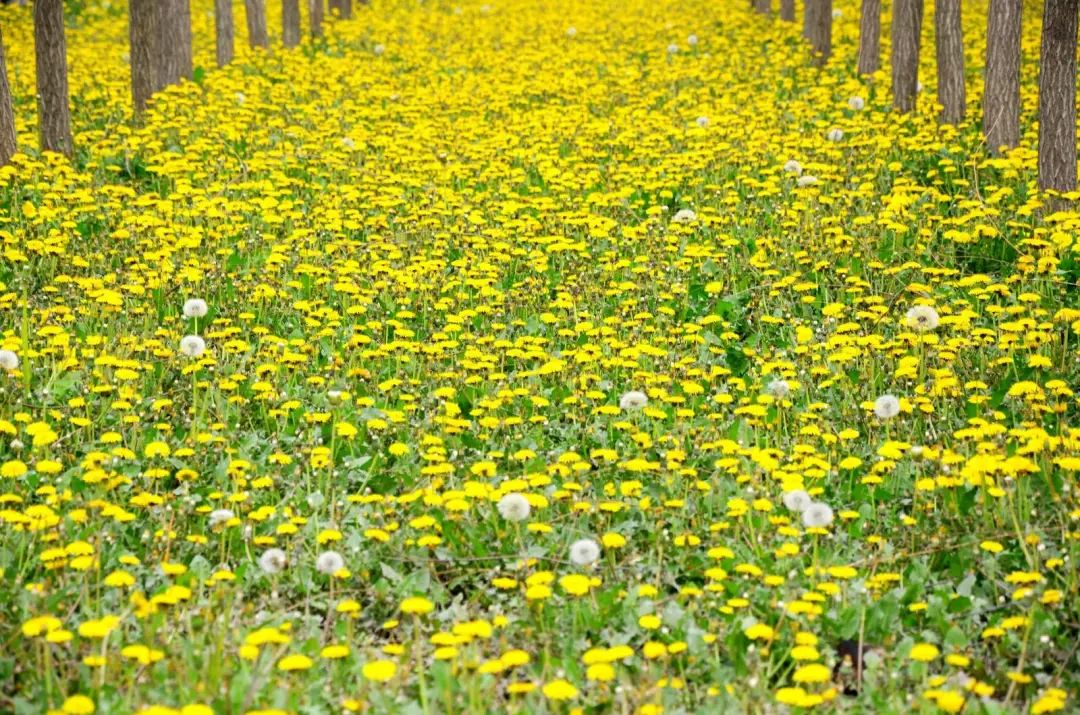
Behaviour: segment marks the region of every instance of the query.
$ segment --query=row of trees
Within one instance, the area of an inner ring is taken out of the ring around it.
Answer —
[[[192,30],[190,0],[129,0],[129,30],[132,98],[136,116],[144,111],[152,96],[163,89],[193,76]],[[70,156],[73,150],[70,116],[63,0],[33,0],[33,17],[40,146],[42,150],[58,152]],[[8,78],[2,32],[0,32],[0,166],[8,164],[17,149],[12,96]],[[231,63],[234,54],[233,0],[215,0],[216,57],[219,67]],[[243,0],[249,44],[254,47],[269,47],[265,0]],[[287,47],[297,46],[301,38],[300,0],[282,0],[282,42]],[[311,36],[320,36],[327,11],[324,0],[303,0],[307,3]],[[329,0],[329,11],[344,20],[352,16],[352,0]]]
[[[1039,104],[1038,167],[1040,188],[1071,192],[1077,188],[1077,125],[1076,102],[1078,21],[1080,14],[1080,0],[1044,0],[1039,79]],[[988,7],[982,126],[987,147],[994,153],[1017,146],[1020,140],[1020,80],[1022,12],[1023,0],[990,0]],[[967,111],[961,9],[961,0],[934,0],[934,14],[938,102],[941,106],[940,121],[954,125],[963,120]],[[898,112],[910,112],[915,108],[919,85],[918,70],[925,0],[892,0],[891,54],[893,105]],[[869,74],[880,69],[881,0],[862,0],[857,68],[860,73]],[[832,51],[832,0],[805,0],[803,32],[821,64],[827,63]],[[793,0],[780,0],[780,19],[796,21]],[[763,15],[772,13],[772,0],[752,0],[752,7]]]

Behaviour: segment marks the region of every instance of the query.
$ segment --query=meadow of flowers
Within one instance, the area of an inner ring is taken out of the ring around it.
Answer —
[[[748,3],[711,0],[375,0],[296,50],[242,51],[233,66],[214,69],[212,1],[194,0],[196,79],[158,95],[142,123],[131,122],[125,2],[72,2],[69,44],[76,157],[24,153],[0,175],[0,711],[14,713],[486,713],[1049,712],[1076,708],[1080,636],[1077,378],[1080,371],[1080,214],[1037,194],[1032,122],[1019,149],[992,159],[981,144],[977,115],[955,128],[937,124],[930,56],[918,113],[892,113],[886,70],[866,79],[854,74],[858,3],[839,1],[833,61],[815,68],[796,25],[752,15]],[[27,8],[0,7],[22,147],[34,146],[33,44]],[[985,13],[965,5],[971,106],[978,107]],[[1024,36],[1024,119],[1033,117],[1039,22],[1033,12]]]

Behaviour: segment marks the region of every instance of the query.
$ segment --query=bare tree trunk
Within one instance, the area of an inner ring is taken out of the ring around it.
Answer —
[[[234,33],[233,10],[231,0],[215,0],[216,51],[217,65],[221,67],[232,62],[234,55]]]
[[[909,112],[914,109],[918,90],[918,70],[923,8],[923,0],[895,0],[893,7],[892,38],[892,66],[893,108],[902,112]]]
[[[244,0],[249,43],[253,47],[268,47],[269,43],[265,5],[265,0]]]
[[[5,54],[2,35],[2,28],[0,28],[0,166],[8,164],[14,154],[18,152],[11,91],[8,79]]]
[[[329,6],[331,11],[337,10],[338,17],[342,19],[347,19],[351,18],[352,11],[351,4],[351,0],[329,0]]]
[[[157,81],[158,72],[156,66],[154,48],[157,31],[157,14],[159,7],[157,0],[129,0],[129,33],[133,104],[136,115],[145,110],[148,101],[158,88]]]
[[[880,70],[880,26],[881,0],[862,0],[860,22],[860,40],[858,58],[858,73],[863,74],[870,74]]]
[[[988,11],[986,62],[983,107],[983,129],[987,144],[992,153],[997,153],[1002,146],[1012,148],[1019,144],[1021,29],[1022,0],[990,0]]]
[[[818,64],[825,64],[831,55],[832,5],[832,0],[806,0],[803,33],[810,43],[817,57],[816,60]]]
[[[1039,144],[1038,163],[1040,188],[1062,191],[1075,191],[1077,187],[1077,124],[1076,101],[1078,18],[1080,11],[1080,0],[1046,0],[1043,21],[1039,83]]]
[[[311,35],[314,37],[319,37],[323,35],[323,30],[322,26],[324,17],[324,0],[309,0],[309,8]]]
[[[157,65],[161,73],[159,77],[159,89],[169,85],[178,84],[182,78],[191,79],[193,71],[191,19],[190,12],[190,0],[157,0],[161,6],[158,16],[161,23],[158,29],[158,43],[154,50],[159,56]]]
[[[783,21],[795,22],[795,4],[794,0],[780,0],[780,16]]]
[[[771,0],[753,0],[753,6],[755,11],[761,14],[769,14],[771,11]]]
[[[70,156],[73,150],[70,123],[70,115],[66,57],[66,41],[64,23],[63,0],[36,0],[33,9],[37,86],[41,148]]]
[[[300,38],[300,13],[299,0],[282,0],[282,40],[285,47],[294,47],[299,44]]]
[[[935,0],[935,34],[937,61],[938,99],[943,108],[940,121],[950,124],[955,124],[962,120],[965,113],[966,93],[964,73],[964,62],[961,17],[961,0]]]

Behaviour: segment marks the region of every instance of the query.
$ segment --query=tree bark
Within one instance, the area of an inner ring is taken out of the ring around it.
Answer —
[[[158,43],[154,50],[158,56],[157,65],[160,71],[159,82],[159,89],[174,84],[178,84],[182,78],[191,79],[193,72],[192,41],[190,6],[190,0],[158,0],[161,6],[158,16],[161,23],[159,27]]]
[[[794,0],[780,0],[780,18],[785,21],[794,22],[796,14],[795,9],[795,4]]]
[[[938,99],[943,108],[940,119],[943,123],[956,124],[963,119],[965,112],[966,95],[961,17],[961,0],[935,0],[935,33],[937,65]]]
[[[311,35],[314,37],[319,37],[323,35],[323,30],[322,26],[325,12],[324,7],[324,0],[309,0],[309,8]]]
[[[215,0],[216,53],[217,63],[219,67],[229,64],[234,59],[234,33],[233,10],[231,0]]]
[[[923,9],[923,0],[895,0],[893,7],[892,38],[892,66],[893,108],[902,112],[911,112],[915,107],[918,88],[918,69]]]
[[[329,0],[329,6],[331,11],[337,10],[337,13],[340,19],[350,19],[352,14],[351,0]]]
[[[284,47],[294,47],[299,44],[300,38],[300,13],[299,0],[282,0],[282,39]]]
[[[162,6],[159,0],[129,0],[129,32],[133,103],[136,114],[143,112],[150,98],[162,87],[161,78],[163,73],[159,65],[160,58],[157,48],[160,38],[161,12]]]
[[[769,14],[771,11],[771,0],[753,0],[753,7],[755,11],[761,14]]]
[[[816,63],[824,65],[831,55],[832,7],[832,0],[806,0],[804,15],[804,25],[803,34],[810,43],[816,55]]]
[[[253,47],[268,47],[269,43],[265,5],[265,0],[244,0],[249,43]]]
[[[0,166],[8,164],[14,154],[18,151],[11,91],[8,80],[6,62],[2,33],[2,28],[0,28]]]
[[[1080,14],[1080,0],[1046,0],[1043,21],[1039,82],[1039,139],[1038,164],[1040,188],[1062,191],[1072,191],[1077,189],[1077,124],[1076,101],[1078,18]]]
[[[881,0],[862,0],[860,22],[860,40],[858,58],[858,73],[863,74],[870,74],[880,70],[880,26]]]
[[[990,0],[988,11],[986,62],[983,107],[983,129],[987,144],[992,153],[997,153],[1001,147],[1015,147],[1019,143],[1021,31],[1022,0]]]
[[[36,0],[33,7],[33,13],[40,137],[42,150],[58,152],[70,156],[73,150],[71,130],[66,55],[66,41],[64,23],[63,0]]]

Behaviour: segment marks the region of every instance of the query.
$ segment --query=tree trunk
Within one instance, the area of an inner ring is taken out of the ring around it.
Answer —
[[[2,28],[0,28],[0,166],[8,164],[13,156],[17,151],[17,144],[11,90],[8,80],[6,62],[2,34]]]
[[[158,0],[161,6],[158,16],[161,23],[159,27],[158,42],[154,52],[159,55],[157,65],[161,73],[159,77],[159,89],[171,85],[179,83],[182,78],[191,79],[193,73],[192,40],[190,0]]]
[[[323,35],[323,30],[322,26],[324,17],[324,0],[309,0],[309,8],[311,35],[314,37],[319,37]]]
[[[352,13],[351,0],[330,0],[329,5],[331,11],[337,10],[338,18],[345,19],[350,19]]]
[[[956,124],[963,119],[965,112],[966,94],[964,72],[964,62],[961,17],[961,0],[935,0],[935,33],[937,60],[938,99],[943,108],[940,121],[950,124]]]
[[[1062,191],[1075,191],[1077,187],[1077,125],[1076,102],[1078,14],[1080,10],[1080,0],[1046,0],[1043,21],[1039,82],[1039,140],[1038,163],[1040,188]]]
[[[300,38],[300,13],[299,0],[282,0],[282,40],[285,47],[294,47],[299,44]]]
[[[794,0],[780,0],[780,16],[782,20],[793,22],[795,21],[795,4]]]
[[[63,0],[36,0],[33,7],[33,15],[41,150],[54,151],[70,156],[73,150],[71,131],[66,56],[66,42],[64,24]]]
[[[754,0],[753,5],[755,11],[761,14],[769,14],[771,11],[771,0]]]
[[[988,14],[986,61],[983,108],[983,129],[987,144],[992,153],[997,153],[1001,147],[1015,147],[1019,143],[1021,31],[1022,0],[990,0]]]
[[[160,65],[161,55],[158,47],[161,39],[162,14],[163,6],[159,0],[129,0],[129,32],[133,103],[136,114],[143,112],[150,98],[164,86],[163,77],[165,73]]]
[[[815,53],[817,64],[825,64],[831,55],[832,0],[806,0],[803,33],[810,43]]]
[[[918,88],[918,69],[923,7],[923,0],[895,0],[893,7],[892,38],[892,68],[893,108],[904,113],[914,110]]]
[[[863,74],[870,74],[880,70],[880,26],[881,0],[862,0],[860,23],[860,40],[858,58],[858,73]]]
[[[269,43],[265,5],[265,0],[244,0],[249,43],[253,47],[268,47]]]
[[[232,62],[234,55],[234,34],[233,11],[231,0],[215,0],[216,51],[217,65],[221,67]]]

